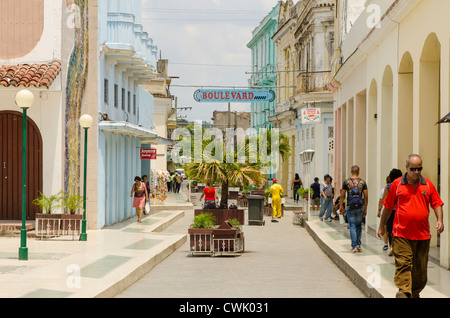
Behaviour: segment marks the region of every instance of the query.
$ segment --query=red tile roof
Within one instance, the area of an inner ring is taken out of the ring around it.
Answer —
[[[56,78],[61,70],[61,63],[57,61],[40,64],[29,64],[7,65],[0,65],[0,85],[6,87],[11,87],[9,86],[17,87],[21,85],[25,87],[34,86],[38,88],[44,86],[48,89]]]

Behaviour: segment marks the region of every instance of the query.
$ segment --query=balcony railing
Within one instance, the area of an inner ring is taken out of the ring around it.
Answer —
[[[328,90],[328,85],[331,80],[331,71],[316,71],[314,72],[308,72],[300,73],[297,77],[298,80],[297,93],[304,93],[313,92],[324,91]]]
[[[157,52],[157,46],[153,44],[153,40],[149,38],[148,33],[144,31],[142,25],[135,23],[135,16],[129,13],[113,12],[109,12],[107,16],[107,39],[106,44],[112,48],[119,49],[130,50],[136,52],[135,57],[141,58],[148,64],[152,66],[156,70]]]

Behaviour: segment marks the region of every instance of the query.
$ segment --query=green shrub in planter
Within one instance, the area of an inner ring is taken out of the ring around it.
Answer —
[[[62,197],[62,192],[58,193],[59,194],[49,196],[49,197],[45,196],[42,192],[40,192],[38,198],[35,199],[31,202],[36,206],[45,214],[52,214],[54,211],[54,209],[60,206],[59,203],[61,201]]]
[[[194,220],[192,224],[191,223],[191,228],[200,229],[207,229],[214,228],[216,224],[215,218],[212,213],[206,212],[208,213],[202,213],[198,215],[194,216]]]

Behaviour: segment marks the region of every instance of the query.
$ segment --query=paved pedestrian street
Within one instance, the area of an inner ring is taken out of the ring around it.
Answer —
[[[262,298],[360,298],[364,296],[338,267],[324,253],[304,228],[292,224],[292,211],[285,211],[285,215],[278,224],[270,222],[270,218],[266,216],[265,226],[253,226],[245,225],[243,229],[245,236],[245,252],[240,256],[190,256],[188,242],[181,247],[138,282],[118,295],[119,298],[131,297],[208,298],[212,297],[229,298],[241,297]],[[193,218],[193,211],[186,211],[185,216],[164,231],[172,233],[186,233]]]

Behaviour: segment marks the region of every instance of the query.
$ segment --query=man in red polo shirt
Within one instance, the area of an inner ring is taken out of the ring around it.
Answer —
[[[399,289],[396,298],[416,298],[426,285],[427,281],[427,267],[430,242],[429,205],[434,210],[437,218],[436,228],[438,233],[442,233],[444,229],[443,223],[442,202],[432,182],[421,175],[422,168],[422,160],[418,154],[409,155],[406,161],[407,172],[403,177],[393,180],[388,194],[383,203],[385,207],[378,231],[378,236],[383,237],[385,230],[384,225],[395,208],[395,215],[392,234],[392,249],[395,260],[395,268],[394,283]]]

